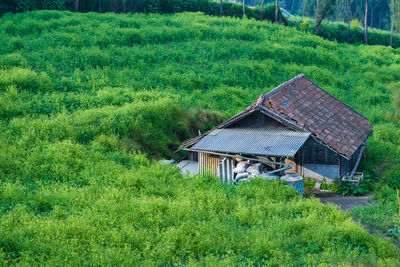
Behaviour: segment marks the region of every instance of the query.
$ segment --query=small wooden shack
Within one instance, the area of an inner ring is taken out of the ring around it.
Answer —
[[[313,177],[319,180],[324,178],[331,179],[354,175],[363,153],[367,139],[372,132],[372,127],[366,118],[342,102],[325,91],[303,74],[302,74],[280,85],[269,93],[261,95],[258,100],[241,112],[206,133],[185,141],[179,148],[190,152],[190,161],[197,161],[200,174],[209,173],[220,176],[223,180],[228,181],[232,179],[232,169],[235,164],[235,159],[248,159],[262,162],[268,166],[270,173],[284,172],[294,172],[304,177]]]

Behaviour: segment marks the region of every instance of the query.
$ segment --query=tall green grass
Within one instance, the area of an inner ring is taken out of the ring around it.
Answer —
[[[51,168],[63,169],[65,164],[59,157],[66,155],[73,175],[86,176],[92,175],[89,185],[82,187],[64,181],[52,182],[44,179],[33,185],[23,181],[1,182],[0,187],[1,201],[0,242],[2,250],[0,261],[7,264],[35,265],[39,264],[54,265],[82,266],[151,265],[272,265],[286,266],[331,264],[354,265],[393,265],[397,263],[398,251],[388,242],[369,234],[333,205],[324,206],[316,199],[301,199],[295,190],[274,182],[256,181],[233,188],[219,184],[213,177],[182,179],[178,169],[159,165],[145,165],[136,156],[130,168],[109,159],[100,150],[107,149],[99,143],[93,144],[97,148],[90,151],[77,144],[62,142],[47,149],[48,157],[53,158]]]
[[[277,184],[259,181],[234,188],[220,185],[211,178],[183,178],[176,168],[158,165],[153,159],[171,156],[181,141],[238,112],[253,102],[259,95],[300,73],[305,73],[326,90],[369,118],[374,125],[375,134],[369,139],[363,169],[373,174],[375,168],[385,162],[387,178],[397,171],[400,129],[393,94],[399,87],[400,57],[397,50],[381,46],[356,46],[327,41],[319,37],[275,24],[246,19],[209,17],[199,13],[186,13],[171,15],[133,14],[128,15],[40,11],[13,15],[8,14],[0,18],[0,261],[5,264],[44,265],[230,265],[306,265],[331,264],[397,265],[398,251],[387,242],[370,235],[333,206],[324,206],[316,200],[300,200],[294,191]]]

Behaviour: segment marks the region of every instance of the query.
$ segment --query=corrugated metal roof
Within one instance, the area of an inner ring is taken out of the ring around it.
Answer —
[[[223,129],[216,129],[205,136],[193,146],[190,148],[194,150],[244,154],[288,157],[293,157],[306,141],[311,133],[294,131],[287,128],[270,128],[266,129],[242,128],[225,128]]]

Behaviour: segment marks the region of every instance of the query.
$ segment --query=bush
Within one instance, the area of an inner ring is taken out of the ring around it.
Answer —
[[[350,26],[353,28],[358,28],[362,27],[361,21],[360,23],[357,19],[354,19],[350,21]]]
[[[0,65],[3,65],[7,67],[23,67],[27,65],[27,61],[26,60],[21,54],[17,53],[13,53],[6,56],[0,61]]]
[[[339,185],[336,192],[338,194],[345,195],[345,196],[349,195],[358,196],[362,195],[366,195],[369,191],[367,184],[364,182],[361,183],[357,185],[355,185],[351,182],[346,181],[342,181]]]
[[[306,177],[303,179],[304,185],[304,189],[315,189],[315,188],[317,181],[315,178],[310,177]]]
[[[189,119],[189,127],[191,131],[191,135],[193,136],[197,135],[199,131],[203,133],[213,128],[224,121],[225,117],[219,112],[214,111],[210,110],[200,109],[195,109],[195,108],[188,111],[187,115]]]
[[[328,183],[327,184],[327,180],[324,178],[322,181],[320,188],[320,190],[331,190],[333,192],[337,192],[339,186],[336,181],[335,181]]]
[[[32,92],[40,92],[38,91],[47,92],[53,90],[53,85],[50,79],[46,73],[40,73],[39,75],[35,72],[29,69],[19,68],[12,68],[8,70],[0,70],[0,90],[4,90],[8,87],[13,86],[20,90],[26,90]]]

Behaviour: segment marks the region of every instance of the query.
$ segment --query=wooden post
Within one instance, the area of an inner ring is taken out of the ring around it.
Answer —
[[[79,0],[75,0],[74,3],[74,10],[75,12],[79,12]]]

